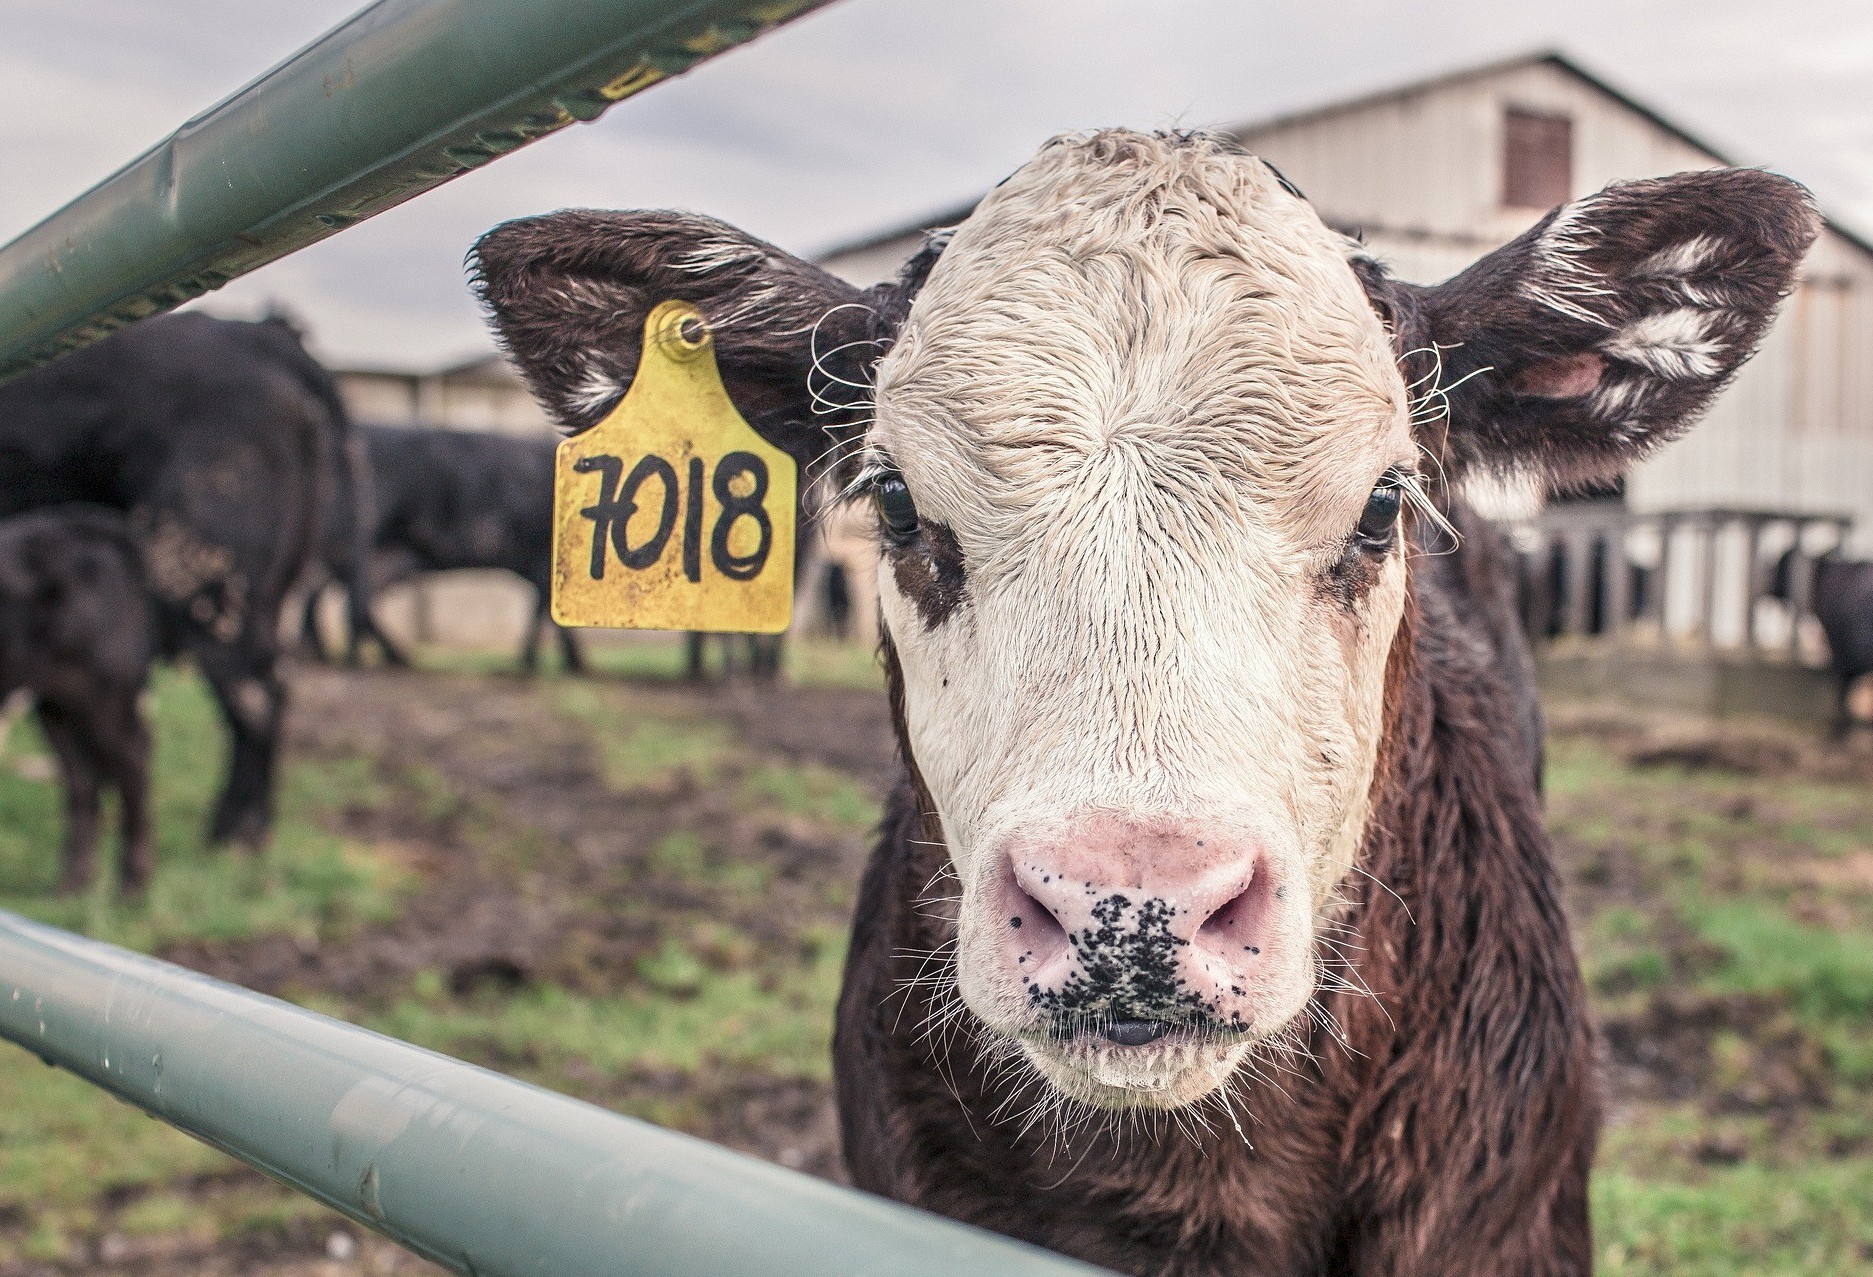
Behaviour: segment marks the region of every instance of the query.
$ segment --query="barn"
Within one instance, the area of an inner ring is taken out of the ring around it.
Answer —
[[[1499,515],[1518,517],[1578,582],[1597,579],[1595,590],[1575,589],[1547,628],[1564,632],[1604,628],[1610,618],[1650,621],[1653,636],[1691,637],[1703,646],[1742,650],[1757,664],[1765,649],[1814,661],[1813,641],[1760,598],[1765,565],[1797,538],[1812,552],[1845,538],[1856,553],[1873,553],[1873,246],[1830,218],[1808,259],[1798,288],[1767,342],[1694,432],[1635,468],[1615,491],[1585,494],[1479,493]],[[1275,163],[1337,228],[1360,238],[1403,279],[1438,282],[1528,228],[1555,205],[1619,181],[1738,162],[1561,53],[1543,52],[1485,65],[1230,130],[1248,149]],[[822,264],[861,285],[885,277],[915,249],[923,229],[966,217],[973,200],[915,226],[891,228],[825,254]],[[1646,580],[1650,598],[1639,599],[1625,572],[1608,571],[1615,545]],[[1536,521],[1542,498],[1563,500]]]
[[[510,362],[502,354],[487,352],[431,369],[415,370],[387,367],[351,367],[334,369],[345,404],[355,420],[386,424],[427,422],[459,429],[557,435],[558,431],[529,392]]]
[[[1542,53],[1482,66],[1316,109],[1230,129],[1250,150],[1272,161],[1303,190],[1331,225],[1362,238],[1401,278],[1438,282],[1529,227],[1554,205],[1618,181],[1737,162],[1559,53]],[[1868,550],[1873,546],[1873,245],[1830,220],[1808,261],[1802,284],[1768,342],[1694,433],[1639,467],[1628,477],[1624,500],[1636,512],[1736,506],[1852,515]],[[885,277],[915,248],[924,225],[942,225],[965,217],[973,201],[917,226],[895,228],[826,254],[823,265],[862,284]]]

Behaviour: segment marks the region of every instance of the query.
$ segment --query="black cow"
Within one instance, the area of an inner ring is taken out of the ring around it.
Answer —
[[[377,626],[369,611],[368,595],[421,573],[459,569],[503,569],[521,577],[535,588],[535,606],[520,658],[524,670],[536,670],[542,630],[548,625],[555,439],[458,430],[426,425],[396,426],[366,425],[360,431],[373,491],[364,502],[345,495],[334,506],[364,510],[368,522],[367,599],[349,607],[350,647],[354,661],[364,638],[375,640],[391,663],[404,663],[402,653]],[[573,633],[555,625],[567,669],[582,672],[586,665]],[[301,627],[316,650],[316,591],[307,601]],[[332,575],[343,579],[343,568],[326,553]]]
[[[44,734],[57,759],[65,794],[67,821],[61,890],[81,891],[93,877],[99,829],[101,790],[108,785],[119,792],[122,851],[119,874],[126,890],[140,890],[151,876],[153,859],[147,802],[149,738],[139,707],[153,655],[154,625],[134,533],[120,514],[96,506],[66,505],[0,519],[0,704],[21,690],[31,696]]]
[[[138,535],[165,653],[188,653],[212,687],[233,735],[228,778],[210,820],[209,838],[259,848],[271,827],[274,783],[286,696],[278,671],[280,614],[285,594],[300,575],[318,528],[330,450],[341,443],[348,427],[332,380],[285,321],[232,322],[190,312],[144,321],[0,387],[0,516],[67,502],[89,502],[125,512]]]
[[[1827,640],[1831,670],[1837,682],[1837,708],[1833,731],[1838,736],[1845,736],[1854,723],[1848,700],[1853,684],[1861,676],[1873,671],[1873,562],[1848,560],[1834,550],[1814,560],[1810,606]],[[1788,602],[1792,601],[1795,561],[1800,550],[1792,548],[1779,557],[1769,583],[1767,596]]]

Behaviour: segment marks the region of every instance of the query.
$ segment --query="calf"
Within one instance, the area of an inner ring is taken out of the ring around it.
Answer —
[[[100,792],[107,784],[119,792],[122,845],[120,876],[126,890],[142,890],[154,869],[147,802],[149,738],[138,704],[148,679],[154,632],[134,535],[120,514],[96,507],[69,504],[0,520],[0,704],[22,691],[32,698],[42,730],[56,757],[65,791],[67,822],[61,890],[79,891],[92,880],[99,829]]]
[[[497,227],[476,248],[477,279],[501,337],[546,405],[573,430],[593,426],[627,389],[650,308],[672,296],[700,307],[731,395],[756,427],[806,460],[832,453],[877,510],[885,658],[904,769],[861,889],[836,1035],[835,1070],[847,1161],[858,1185],[1131,1273],[1579,1274],[1591,1266],[1586,1184],[1597,1128],[1588,1014],[1536,794],[1537,715],[1506,548],[1438,479],[1494,467],[1570,484],[1609,476],[1685,427],[1757,344],[1817,227],[1802,189],[1763,172],[1723,170],[1618,186],[1561,209],[1463,274],[1432,288],[1396,282],[1265,165],[1216,136],[1115,131],[1055,140],[890,283],[864,293],[716,221],[672,213],[566,212]]]
[[[1830,669],[1836,681],[1837,697],[1833,731],[1837,738],[1849,734],[1854,722],[1850,701],[1853,684],[1862,676],[1873,671],[1873,562],[1847,560],[1836,551],[1814,560],[1810,595],[1812,612],[1822,627],[1828,645]],[[1799,548],[1791,548],[1776,561],[1767,592],[1767,596],[1791,603],[1794,596],[1793,579]]]
[[[342,438],[344,417],[330,375],[309,356],[293,329],[280,320],[240,323],[191,313],[150,318],[0,387],[0,516],[67,502],[89,502],[124,512],[137,532],[164,652],[189,655],[211,686],[231,732],[228,776],[210,819],[209,838],[259,848],[270,829],[286,694],[279,672],[281,610],[287,591],[300,575],[319,523],[328,450]]]

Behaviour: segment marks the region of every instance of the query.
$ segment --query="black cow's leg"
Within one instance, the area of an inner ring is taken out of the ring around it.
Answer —
[[[300,633],[303,650],[313,659],[321,663],[329,663],[331,658],[318,619],[318,607],[323,594],[323,586],[316,586],[307,592],[301,612]]]
[[[140,892],[147,886],[155,868],[148,805],[149,734],[138,708],[138,694],[133,690],[120,697],[110,724],[104,753],[110,769],[110,778],[120,794],[122,844],[120,866],[121,885],[128,892]]]
[[[540,645],[543,631],[548,619],[548,608],[547,595],[536,586],[536,597],[535,604],[524,639],[520,659],[520,670],[527,675],[536,674],[538,670]]]
[[[70,895],[88,887],[94,875],[100,811],[100,768],[78,718],[54,703],[41,702],[37,707],[40,726],[57,759],[64,792],[66,816],[66,834],[59,890]]]
[[[255,853],[263,848],[273,823],[274,781],[281,741],[286,692],[277,672],[277,653],[230,645],[198,648],[197,663],[209,682],[230,729],[230,757],[227,779],[211,821],[208,836],[212,843],[234,842]]]
[[[758,682],[772,682],[777,681],[781,672],[785,635],[757,635],[750,639],[753,657],[753,673]]]
[[[1847,672],[1838,672],[1836,676],[1837,690],[1835,718],[1831,728],[1831,735],[1835,740],[1844,739],[1850,734],[1854,724],[1850,706],[1851,692],[1856,676]]]
[[[355,667],[360,664],[363,642],[368,639],[377,645],[387,665],[398,668],[407,668],[410,664],[409,657],[382,629],[377,622],[372,607],[372,593],[361,578],[347,582],[347,611],[349,642],[348,663]]]
[[[554,624],[561,648],[564,669],[571,673],[582,675],[587,672],[581,645],[573,630]]]
[[[357,615],[362,617],[354,641],[361,651],[362,640],[367,637],[378,646],[387,665],[397,668],[408,668],[411,663],[409,655],[378,625],[367,601]],[[354,659],[352,663],[357,664],[358,660]]]
[[[685,679],[692,683],[701,683],[705,677],[704,643],[706,637],[701,633],[692,631],[685,634]]]

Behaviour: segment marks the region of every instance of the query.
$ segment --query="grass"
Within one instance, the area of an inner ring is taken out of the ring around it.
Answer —
[[[1576,934],[1599,1014],[1612,1027],[1674,1016],[1681,1029],[1659,1045],[1679,1075],[1699,1080],[1691,1099],[1630,1097],[1616,1106],[1593,1183],[1593,1208],[1601,1273],[1666,1277],[1843,1277],[1873,1270],[1873,875],[1840,872],[1841,861],[1873,848],[1873,798],[1863,784],[1739,773],[1719,767],[1633,766],[1607,741],[1588,734],[1556,741],[1547,776],[1551,825],[1575,875]]]
[[[360,999],[310,987],[297,994],[309,1006],[669,1125],[704,1130],[712,1120],[710,1090],[753,1077],[824,1085],[829,1069],[829,1034],[843,950],[848,891],[787,894],[772,862],[695,828],[673,827],[644,850],[651,876],[699,902],[675,909],[626,901],[614,916],[626,921],[654,915],[660,938],[621,971],[574,988],[547,980],[453,990],[445,971],[422,970],[399,987]],[[565,844],[505,813],[433,757],[294,755],[284,771],[279,822],[270,852],[258,859],[201,846],[201,829],[220,780],[222,733],[213,701],[193,674],[163,671],[152,692],[158,873],[145,899],[120,902],[106,883],[74,900],[54,895],[62,817],[43,745],[28,721],[18,725],[0,752],[0,906],[140,950],[225,945],[272,935],[340,945],[356,930],[395,918],[422,886],[405,850],[342,835],[359,813],[388,813],[466,838],[490,866],[522,883],[557,863]],[[0,1045],[0,1274],[33,1263],[74,1262],[104,1233],[213,1246],[247,1237],[283,1238],[328,1215],[313,1203],[238,1170],[223,1156],[13,1047]],[[876,822],[878,806],[865,787],[833,770],[752,752],[723,724],[661,694],[637,694],[631,684],[674,682],[680,672],[675,643],[604,647],[598,663],[633,682],[544,678],[533,692],[546,717],[590,730],[607,788],[653,805],[720,779],[721,803],[761,828],[780,817],[794,839],[850,838]],[[782,952],[712,913],[776,907],[799,912]],[[467,673],[500,666],[500,658],[423,659]]]
[[[1691,919],[1698,935],[1722,954],[1704,983],[1713,989],[1784,998],[1804,1019],[1816,1024],[1863,1021],[1873,1016],[1873,934],[1857,930],[1845,932],[1802,925],[1777,908],[1733,898],[1697,909]]]
[[[202,680],[186,672],[162,670],[154,681],[151,710],[155,733],[152,775],[157,872],[145,900],[126,905],[114,892],[109,871],[84,895],[65,899],[52,894],[58,875],[63,818],[44,745],[29,719],[14,726],[0,759],[0,908],[143,951],[191,939],[225,939],[273,932],[315,936],[394,916],[401,894],[410,884],[395,860],[327,833],[318,823],[346,805],[381,801],[384,785],[372,760],[299,761],[287,768],[280,794],[281,818],[271,848],[259,859],[202,845],[202,828],[220,783],[224,748],[217,712]],[[115,848],[114,825],[100,857],[107,866]]]
[[[220,782],[224,747],[217,712],[204,684],[191,673],[165,669],[154,680],[150,709],[155,738],[152,786],[158,869],[145,900],[127,903],[116,897],[106,876],[83,897],[55,896],[62,815],[43,742],[29,720],[16,723],[0,755],[0,908],[146,952],[189,941],[213,942],[269,934],[339,938],[352,929],[395,916],[413,881],[396,857],[328,833],[321,823],[348,805],[385,802],[392,791],[370,758],[296,759],[286,770],[280,796],[281,817],[272,847],[259,859],[202,845],[203,824]],[[113,1227],[152,1227],[193,1197],[165,1194],[160,1185],[229,1167],[228,1159],[12,1046],[0,1046],[0,1270],[9,1262],[68,1258],[75,1239],[97,1230],[107,1198],[128,1193],[133,1206]],[[282,1210],[283,1190],[263,1188],[219,1198],[194,1227],[227,1236],[262,1225]],[[10,1213],[27,1222],[17,1228],[3,1222]]]
[[[650,683],[680,683],[686,676],[684,637],[675,633],[598,631],[583,645],[589,671],[598,677]],[[883,687],[883,671],[877,653],[870,647],[822,639],[790,637],[784,650],[783,666],[787,679],[798,686],[874,690]],[[412,655],[419,668],[444,672],[502,677],[515,676],[519,665],[515,654],[504,651],[425,648]],[[545,677],[563,676],[548,644],[543,666]],[[712,643],[706,658],[711,670],[719,666],[719,653]]]
[[[516,1063],[520,1074],[550,1086],[570,1068],[618,1081],[647,1070],[684,1074],[718,1066],[759,1072],[772,1077],[828,1079],[831,1014],[844,952],[843,935],[823,932],[809,937],[815,956],[810,963],[784,971],[714,970],[690,948],[673,943],[639,964],[637,988],[614,998],[582,997],[549,985],[508,993],[487,992],[465,999],[450,996],[435,982],[367,1019],[368,1027],[449,1054],[491,1056]]]
[[[1602,1166],[1593,1183],[1593,1205],[1601,1273],[1623,1277],[1763,1277],[1805,1274],[1815,1277],[1862,1277],[1873,1263],[1873,1213],[1868,1200],[1873,1178],[1873,1159],[1855,1158],[1787,1170],[1745,1165],[1715,1171],[1693,1180],[1674,1177],[1640,1178],[1617,1167]]]
[[[821,765],[768,763],[754,767],[740,780],[739,795],[742,805],[754,810],[771,810],[857,832],[864,832],[876,826],[882,814],[880,805],[869,789],[843,774]]]

